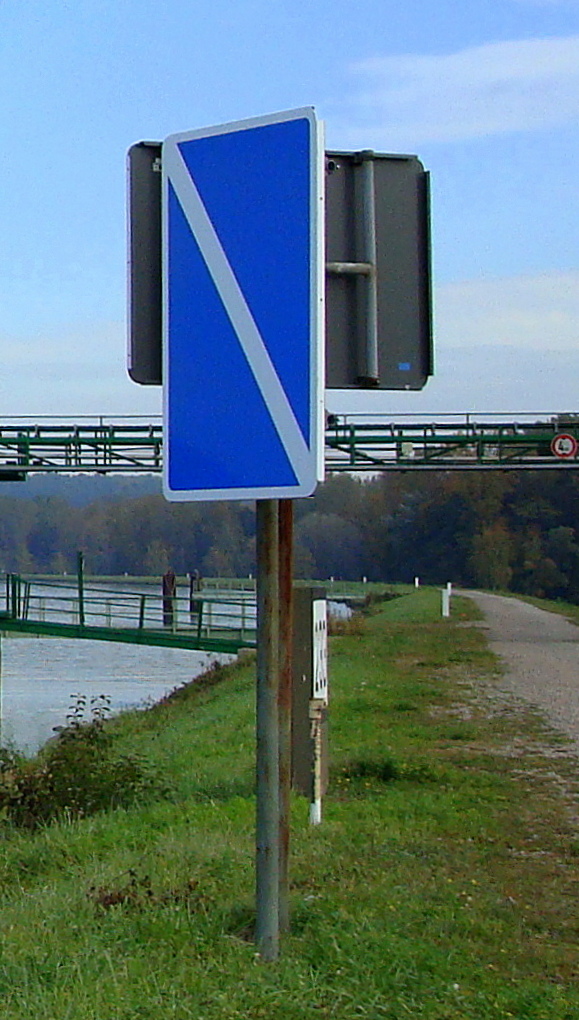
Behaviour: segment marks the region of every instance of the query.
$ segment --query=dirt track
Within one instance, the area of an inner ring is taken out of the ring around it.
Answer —
[[[498,682],[502,688],[538,706],[545,714],[551,724],[571,738],[579,752],[579,628],[561,616],[537,608],[517,599],[467,590],[459,592],[473,599],[485,615],[483,627],[487,632],[491,650],[500,657],[505,668],[505,676]]]

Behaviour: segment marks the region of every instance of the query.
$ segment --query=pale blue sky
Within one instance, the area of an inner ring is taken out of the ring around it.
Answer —
[[[125,374],[125,153],[139,139],[162,139],[170,133],[311,104],[326,122],[328,147],[416,153],[432,173],[437,375],[420,395],[372,395],[373,410],[416,412],[579,409],[576,380],[579,372],[579,190],[576,167],[579,155],[579,0],[279,0],[169,0],[165,5],[138,0],[0,0],[0,127],[4,150],[0,229],[1,414],[155,413],[160,407],[159,392],[133,385]],[[347,406],[333,397],[334,408],[362,406],[350,397]]]

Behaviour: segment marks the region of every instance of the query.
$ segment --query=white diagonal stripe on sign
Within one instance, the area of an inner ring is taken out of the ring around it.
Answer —
[[[195,238],[212,279],[243,350],[262,396],[299,483],[307,472],[311,456],[293,410],[278,376],[258,328],[199,193],[176,143],[165,143],[163,158],[165,171]]]

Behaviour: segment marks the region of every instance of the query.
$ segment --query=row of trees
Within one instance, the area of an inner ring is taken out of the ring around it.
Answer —
[[[365,481],[346,475],[332,476],[311,499],[296,501],[295,565],[299,577],[356,579],[362,576],[387,582],[410,581],[417,575],[426,583],[452,582],[579,600],[579,477],[568,471],[519,472],[478,472],[385,474]],[[199,570],[203,576],[244,576],[255,572],[254,506],[250,503],[168,504],[158,492],[126,495],[126,487],[85,503],[67,499],[67,480],[59,479],[58,495],[0,497],[0,569],[5,571],[62,573],[74,571],[77,550],[84,550],[88,572],[98,574],[161,575],[170,565],[178,574]]]

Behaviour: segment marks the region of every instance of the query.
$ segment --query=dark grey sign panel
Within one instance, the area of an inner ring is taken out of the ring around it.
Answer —
[[[416,156],[381,155],[370,152],[327,152],[326,163],[326,387],[335,389],[368,387],[392,390],[420,390],[432,373],[432,335],[429,210],[429,176]],[[129,375],[140,384],[161,385],[162,379],[161,143],[142,142],[132,146],[128,153],[129,235]]]
[[[161,225],[161,143],[141,142],[132,146],[128,153],[128,256],[129,260],[128,289],[129,318],[128,329],[128,372],[133,381],[146,385],[160,385],[162,381],[162,248]]]
[[[416,156],[379,155],[369,151],[357,153],[327,152],[326,157],[326,316],[327,388],[369,387],[393,390],[422,389],[432,372],[432,334],[429,217],[429,176]]]

